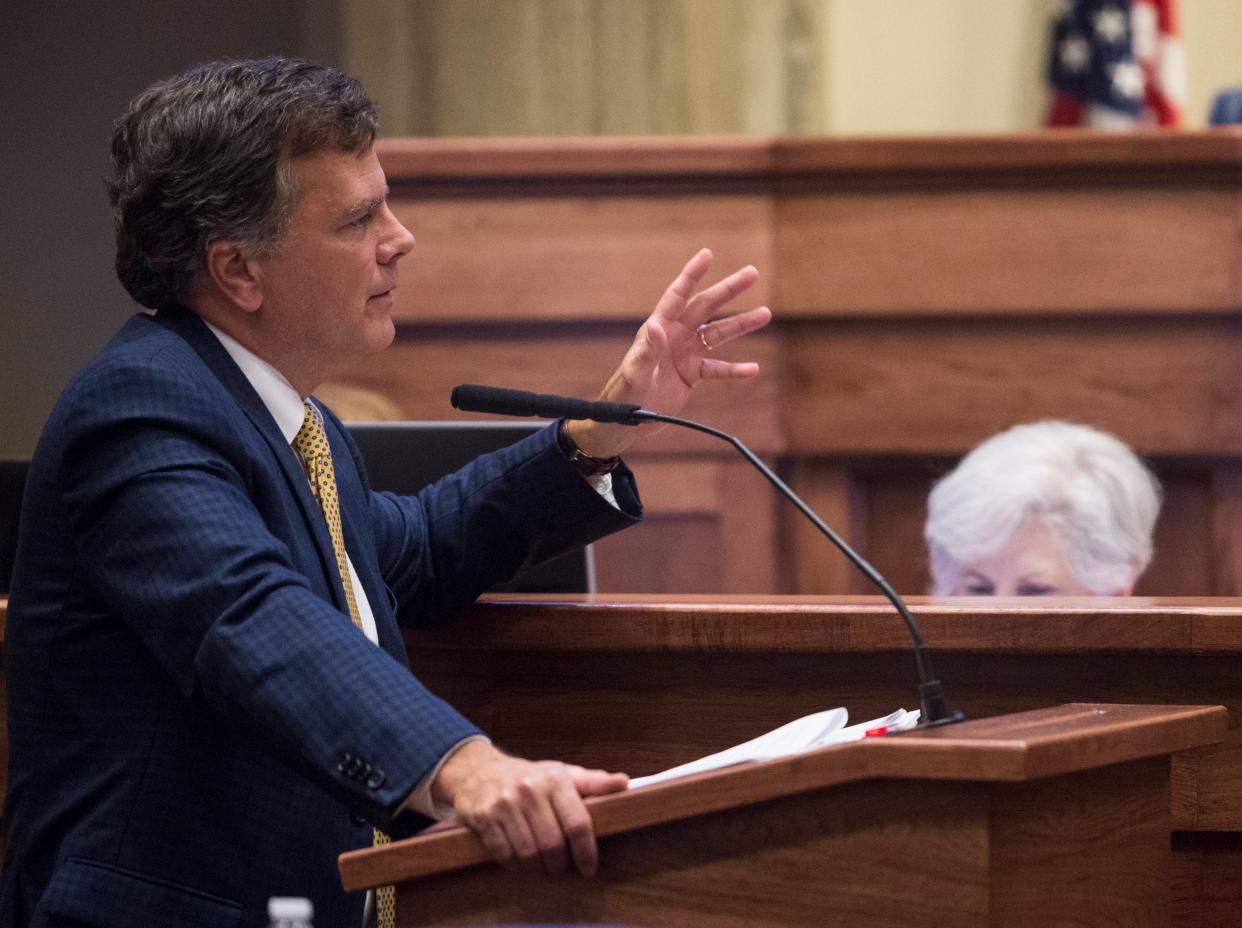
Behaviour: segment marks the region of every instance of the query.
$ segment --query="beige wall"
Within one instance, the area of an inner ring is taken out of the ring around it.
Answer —
[[[386,134],[460,135],[733,132],[840,133],[1003,131],[1038,127],[1047,101],[1043,77],[1053,0],[380,0],[357,0],[342,7],[345,58],[382,103]],[[1242,82],[1242,0],[1182,0],[1180,7],[1188,64],[1187,126],[1203,126],[1215,91]]]
[[[1212,101],[1218,90],[1229,86],[1242,88],[1242,0],[1184,0],[1182,8],[1183,32],[1188,51],[1187,67],[1189,86],[1188,125],[1193,127],[1205,125]]]
[[[1039,127],[1047,100],[1044,81],[1051,11],[1057,4],[1041,0],[824,0],[827,9],[823,56],[826,63],[830,132],[848,134],[907,132],[1004,131]],[[1204,127],[1214,94],[1223,87],[1242,84],[1242,0],[1181,0],[1179,8],[1187,60],[1188,95],[1186,126]]]
[[[912,0],[825,0],[828,11],[824,41],[829,90],[828,131],[844,134],[1012,130],[1040,125],[1045,97],[1042,76],[1049,32],[1047,5],[1039,0],[937,0],[931,3]]]

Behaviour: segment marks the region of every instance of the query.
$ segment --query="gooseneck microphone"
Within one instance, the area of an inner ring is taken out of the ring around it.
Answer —
[[[451,396],[452,407],[466,411],[484,412],[512,416],[529,417],[581,419],[629,425],[658,421],[658,414],[642,409],[639,405],[589,401],[553,395],[471,384],[464,384],[453,388]]]
[[[936,726],[960,721],[965,717],[961,712],[949,710],[942,685],[934,673],[929,653],[914,618],[903,600],[877,570],[841,538],[782,480],[737,437],[705,424],[648,410],[637,405],[587,401],[573,398],[493,387],[468,384],[454,387],[451,397],[452,407],[466,411],[530,417],[581,419],[630,425],[661,423],[676,425],[717,437],[731,444],[879,589],[902,617],[912,640],[918,673],[923,726]]]

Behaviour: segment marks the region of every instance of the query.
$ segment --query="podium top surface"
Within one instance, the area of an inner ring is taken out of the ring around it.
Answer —
[[[1149,706],[1082,703],[1061,706],[860,741],[771,761],[752,763],[696,775],[640,789],[586,800],[598,836],[602,837],[826,787],[872,779],[948,780],[986,782],[1021,782],[1172,753],[1213,743],[1224,738],[1227,720],[1223,706]],[[487,862],[491,858],[475,834],[463,826],[449,824],[404,841],[342,854],[339,863],[344,888],[355,890],[442,873]]]
[[[578,651],[880,652],[908,650],[911,641],[901,620],[887,600],[877,596],[782,596],[634,595],[601,593],[589,595],[485,596],[450,628],[418,633],[419,646],[499,651],[528,649]],[[1021,653],[1126,652],[1242,653],[1242,598],[1167,597],[905,597],[932,651]]]
[[[892,652],[910,648],[910,638],[892,606],[880,596],[786,596],[631,594],[488,594],[466,609],[462,619],[445,628],[414,633],[420,647],[464,649],[581,651]],[[1020,653],[1133,652],[1242,654],[1242,597],[905,597],[932,651]],[[8,598],[0,596],[0,644],[2,640]]]

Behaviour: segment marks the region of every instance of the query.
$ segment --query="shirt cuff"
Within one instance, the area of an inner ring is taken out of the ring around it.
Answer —
[[[480,734],[474,734],[462,739],[454,745],[441,757],[432,770],[421,779],[402,804],[401,810],[415,812],[438,821],[454,818],[456,813],[452,806],[436,802],[432,796],[432,785],[444,764],[459,750],[466,744],[477,741],[482,741],[491,744],[491,740],[487,736]]]
[[[612,506],[617,509],[621,508],[614,495],[612,477],[612,472],[599,475],[584,477],[600,495]]]

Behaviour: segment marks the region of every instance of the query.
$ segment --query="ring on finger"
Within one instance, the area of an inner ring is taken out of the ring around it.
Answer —
[[[705,331],[707,327],[707,323],[704,323],[697,328],[697,333],[702,344],[706,351],[713,351],[713,346],[708,341],[706,337]]]

